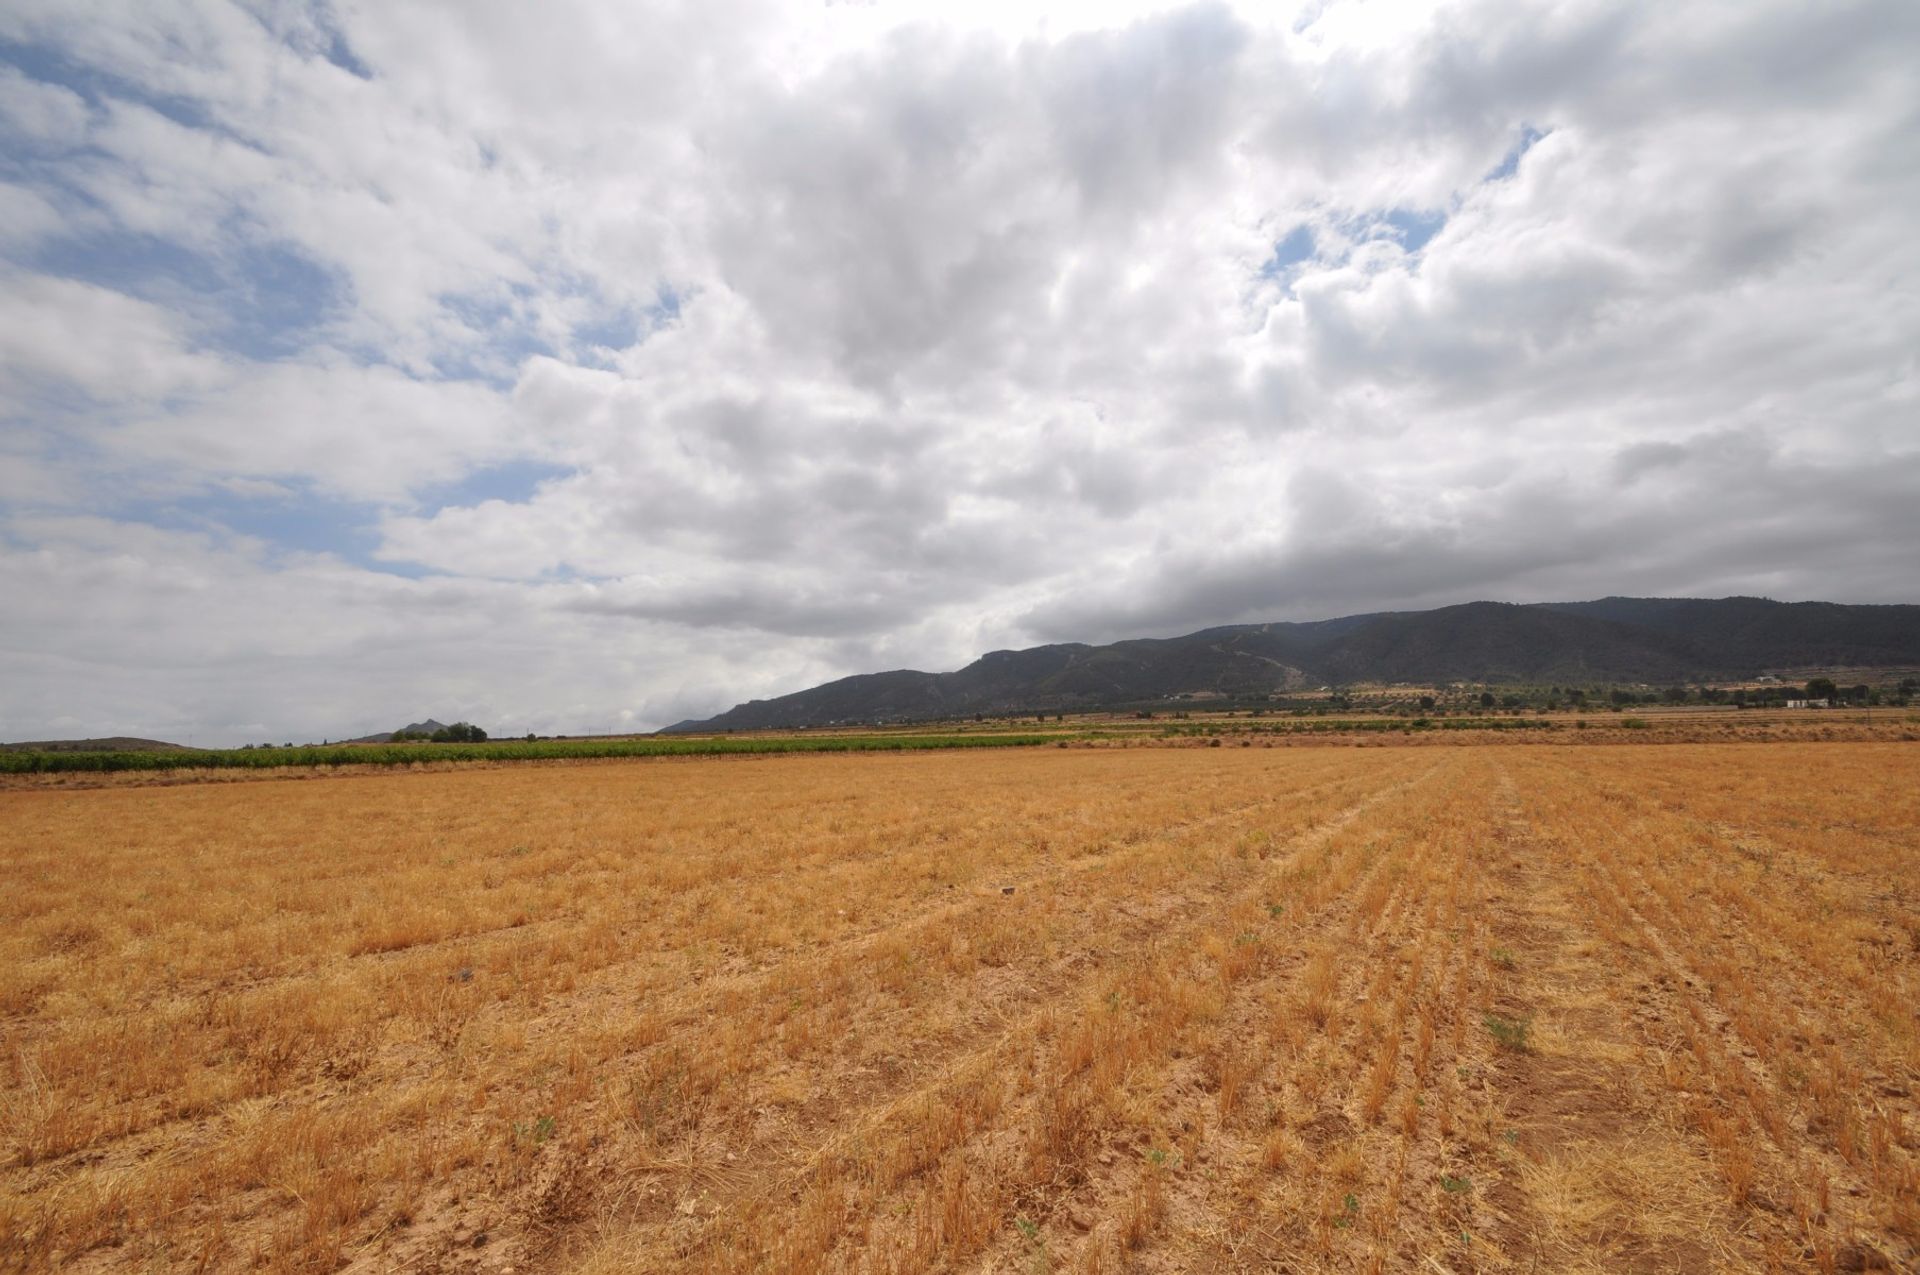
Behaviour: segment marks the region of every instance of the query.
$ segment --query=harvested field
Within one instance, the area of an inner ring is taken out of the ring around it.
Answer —
[[[1920,1245],[1920,751],[1901,741],[1531,748],[1431,741],[1422,747],[1058,749],[649,761],[162,786],[0,790],[0,1262],[26,1269],[461,1271],[1810,1271],[1915,1269]]]

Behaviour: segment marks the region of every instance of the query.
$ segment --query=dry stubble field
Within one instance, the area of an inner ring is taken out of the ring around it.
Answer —
[[[391,1270],[1643,1271],[1912,1269],[1920,1248],[1920,770],[1914,745],[1897,743],[1012,752],[657,762],[0,794],[0,1261],[23,1268]]]

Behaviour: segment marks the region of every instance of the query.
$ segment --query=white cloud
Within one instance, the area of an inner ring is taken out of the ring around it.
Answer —
[[[330,362],[282,364],[234,370],[218,388],[198,397],[191,405],[154,404],[101,440],[116,456],[213,475],[307,479],[326,492],[348,500],[404,502],[418,487],[455,480],[476,468],[543,452],[548,443],[513,420],[504,397],[484,386],[465,382],[421,382],[392,369]]]
[[[192,350],[177,315],[166,309],[96,285],[38,275],[0,275],[0,405],[22,413],[36,397],[73,390],[105,405],[168,398],[217,385],[222,378],[220,363]]]
[[[0,73],[0,109],[22,146],[0,189],[11,266],[0,310],[0,385],[15,514],[0,561],[38,593],[32,623],[9,617],[9,647],[49,661],[36,698],[0,702],[17,735],[115,691],[153,722],[273,722],[272,735],[393,705],[549,724],[614,703],[648,723],[871,666],[953,663],[989,646],[1460,600],[1671,591],[1902,600],[1920,472],[1912,428],[1920,285],[1910,212],[1920,194],[1920,11],[1905,3],[1711,6],[1327,3],[1283,13],[1235,5],[757,5],[79,6],[24,0],[0,16],[0,37],[55,56]],[[275,508],[310,497],[366,522],[325,556],[209,502],[196,526],[240,522],[262,539],[162,530],[124,495],[158,490]],[[114,623],[179,639],[135,658],[74,639],[111,602]],[[364,686],[353,670],[407,633],[432,637],[444,658],[431,674],[395,655]],[[530,462],[541,482],[446,498],[477,471]],[[1314,249],[1271,278],[1261,269],[1298,226]],[[198,709],[218,651],[229,663],[219,711]]]
[[[38,148],[62,148],[77,145],[85,139],[89,120],[89,111],[85,100],[72,90],[29,77],[14,67],[0,65],[0,120],[17,143]]]

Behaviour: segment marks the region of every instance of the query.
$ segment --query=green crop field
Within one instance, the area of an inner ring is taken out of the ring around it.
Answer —
[[[844,735],[573,740],[502,741],[473,744],[353,744],[214,750],[66,752],[42,751],[0,752],[0,773],[99,772],[214,768],[239,769],[359,765],[392,766],[454,761],[510,761],[741,754],[888,751],[949,748],[1034,746],[1054,741],[1059,735],[981,733],[977,734]]]

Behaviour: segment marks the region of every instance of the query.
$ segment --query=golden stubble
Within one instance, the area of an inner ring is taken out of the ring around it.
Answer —
[[[1794,743],[1728,746],[1081,750],[599,764],[259,783],[0,791],[0,1261],[26,1268],[377,1270],[462,1264],[560,1270],[1179,1270],[1826,1269],[1916,1254],[1915,1003],[1920,1003],[1920,804],[1910,746]]]

